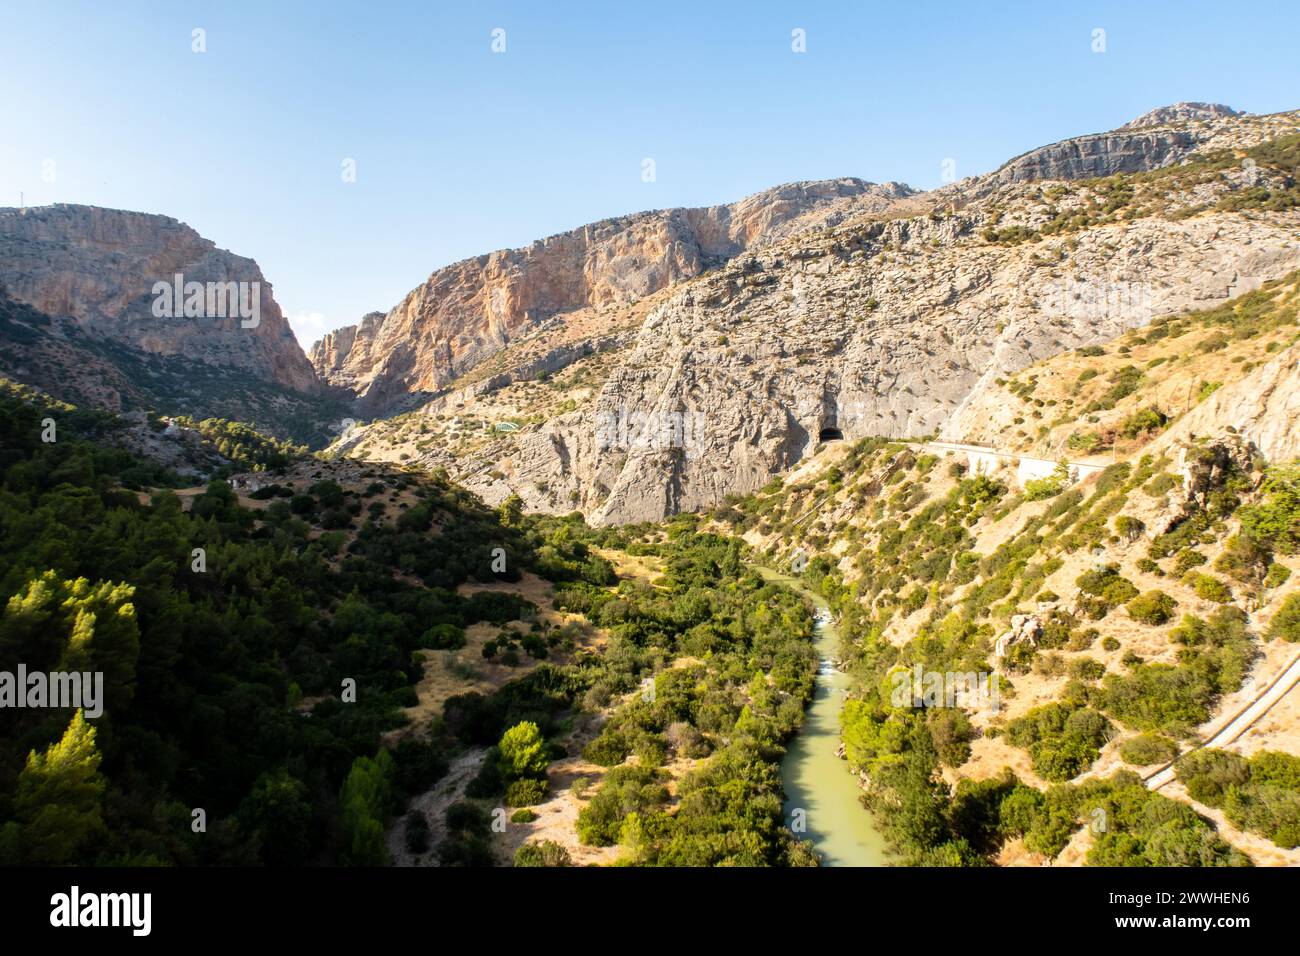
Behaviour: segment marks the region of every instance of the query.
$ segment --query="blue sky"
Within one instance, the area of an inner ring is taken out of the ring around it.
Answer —
[[[0,20],[0,205],[74,202],[163,213],[185,221],[220,246],[257,259],[305,347],[323,331],[390,307],[438,266],[497,248],[521,245],[593,220],[643,209],[727,202],[781,182],[849,175],[937,186],[944,158],[954,158],[958,177],[984,171],[1027,149],[1071,135],[1112,128],[1156,106],[1183,100],[1211,100],[1260,113],[1300,107],[1294,40],[1300,33],[1300,3],[1018,3],[858,2],[459,3],[133,2],[7,2]],[[791,52],[791,30],[805,30],[807,52]],[[505,53],[491,52],[493,29],[505,29]],[[192,52],[193,29],[205,30],[206,53]],[[1105,53],[1091,51],[1095,28],[1105,29]],[[342,163],[356,162],[356,182],[343,182]],[[655,161],[655,182],[643,182],[642,161]]]

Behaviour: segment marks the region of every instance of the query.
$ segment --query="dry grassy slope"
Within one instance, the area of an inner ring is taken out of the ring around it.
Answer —
[[[866,607],[886,620],[884,637],[899,648],[930,630],[951,610],[969,613],[990,638],[1006,631],[1012,614],[1076,609],[1078,576],[1102,564],[1112,564],[1141,592],[1159,589],[1178,601],[1171,621],[1160,626],[1144,625],[1118,606],[1098,621],[1080,620],[1078,630],[1096,628],[1093,639],[1035,653],[1029,669],[1004,674],[1013,688],[1001,715],[971,714],[981,732],[965,765],[945,772],[950,779],[993,777],[1006,766],[1039,787],[1048,785],[1034,771],[1029,755],[996,733],[1009,721],[1064,696],[1074,662],[1090,657],[1112,674],[1128,674],[1127,656],[1175,665],[1178,647],[1168,635],[1184,613],[1207,618],[1225,602],[1208,599],[1178,569],[1180,551],[1198,550],[1206,562],[1191,573],[1207,573],[1229,587],[1226,602],[1246,611],[1258,656],[1239,691],[1223,696],[1184,746],[1189,746],[1246,704],[1296,655],[1296,645],[1263,637],[1274,614],[1300,581],[1300,558],[1274,555],[1274,560],[1294,573],[1281,586],[1269,588],[1236,580],[1215,565],[1239,527],[1238,511],[1215,520],[1181,549],[1152,560],[1153,536],[1179,512],[1185,487],[1193,479],[1186,460],[1188,449],[1241,440],[1229,428],[1202,413],[1192,434],[1173,420],[1163,435],[1153,431],[1114,441],[1115,467],[1051,498],[1031,502],[1016,490],[1012,470],[991,476],[1008,486],[1006,494],[964,516],[966,539],[932,551],[919,539],[889,540],[902,529],[939,525],[944,503],[969,476],[958,472],[958,460],[930,455],[920,446],[882,440],[832,444],[757,495],[729,502],[714,512],[715,521],[743,533],[752,544],[783,559],[802,553],[831,557]],[[1045,409],[1049,428],[1040,442],[993,422],[983,437],[1010,436],[1020,450],[1047,451],[1084,429],[1109,435],[1135,410],[1152,406],[1183,412],[1172,400],[1191,392],[1198,399],[1203,381],[1222,382],[1222,394],[1238,393],[1230,408],[1265,429],[1294,428],[1294,413],[1278,391],[1251,391],[1254,376],[1297,365],[1297,276],[1212,311],[1188,314],[1133,333],[1093,356],[1074,353],[1049,360],[1004,383],[987,406],[992,411],[1005,402],[1010,418]],[[1294,690],[1229,748],[1245,754],[1268,748],[1300,755],[1300,691]],[[1300,851],[1282,850],[1258,835],[1240,832],[1218,813],[1212,814],[1223,836],[1261,863],[1300,863]],[[1088,411],[1116,368],[1130,363],[1144,372],[1132,391],[1106,410]],[[1121,732],[1104,747],[1091,772],[1105,774],[1125,766],[1118,748],[1140,731],[1111,718]],[[1257,502],[1258,462],[1235,451],[1248,469],[1240,503]],[[1148,528],[1133,540],[1116,532],[1116,517],[1141,516]],[[972,579],[961,584],[957,562],[965,552],[982,559]],[[1011,569],[1003,587],[990,587],[989,581],[1004,564]],[[1057,862],[1068,862],[1087,848],[1071,846]],[[1180,784],[1161,792],[1191,802]],[[1088,368],[1099,372],[1081,388],[1074,383]]]
[[[1150,438],[1131,416],[1144,409],[1154,409],[1172,419],[1186,414],[1219,389],[1241,381],[1257,368],[1300,341],[1295,315],[1300,304],[1300,272],[1207,311],[1167,317],[1104,345],[1064,353],[1011,376],[962,410],[943,430],[945,438],[993,445],[1004,450],[1050,458],[1070,457],[1105,450],[1124,458]],[[1134,425],[1125,433],[1126,420]]]

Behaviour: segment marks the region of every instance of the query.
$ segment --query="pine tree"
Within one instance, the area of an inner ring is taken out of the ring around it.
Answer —
[[[78,708],[59,742],[52,745],[41,755],[32,750],[20,775],[14,804],[16,817],[23,824],[22,843],[26,862],[43,865],[58,865],[73,861],[85,845],[104,832],[101,807],[106,782],[98,771],[101,759],[95,740],[95,731]]]

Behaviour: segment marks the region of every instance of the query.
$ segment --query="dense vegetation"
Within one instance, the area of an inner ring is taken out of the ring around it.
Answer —
[[[570,666],[548,669],[548,686],[558,689],[549,707],[533,707],[543,730],[556,731],[570,712],[612,709],[598,736],[585,745],[586,758],[609,768],[577,820],[579,840],[593,846],[621,845],[625,861],[641,865],[774,865],[815,863],[812,852],[792,835],[783,822],[779,764],[785,740],[798,728],[813,685],[816,660],[811,643],[811,615],[803,601],[787,588],[766,582],[746,566],[742,542],[697,531],[694,519],[682,516],[663,529],[641,527],[591,532],[578,522],[539,518],[539,527],[553,535],[558,531],[662,562],[663,572],[651,585],[628,577],[610,589],[604,582],[574,581],[558,588],[556,608],[581,613],[608,633],[609,643],[602,655],[586,654]],[[519,687],[504,690],[509,702],[469,694],[447,704],[448,725],[465,727],[468,714],[491,710],[496,719],[483,725],[478,740],[506,730],[496,749],[504,758],[528,708],[519,706]],[[470,796],[492,797],[502,793],[510,804],[520,773],[497,762],[486,765]],[[667,763],[683,758],[694,763],[677,785],[677,800],[669,799]],[[537,845],[516,861],[531,866],[556,854]]]
[[[388,753],[380,748],[381,733],[401,725],[421,668],[414,651],[462,643],[464,626],[479,620],[505,622],[528,611],[514,595],[486,593],[465,600],[452,590],[464,579],[513,579],[528,566],[554,575],[582,565],[582,558],[561,540],[544,544],[530,526],[497,514],[446,482],[393,474],[361,494],[326,480],[257,512],[240,506],[227,484],[214,481],[186,510],[173,488],[181,480],[97,440],[112,423],[105,417],[25,394],[0,396],[0,585],[0,669],[103,671],[104,715],[89,721],[70,709],[0,709],[0,860],[6,863],[371,863],[385,860],[382,823],[404,795],[426,787],[440,774],[449,740],[406,741]],[[390,522],[375,498],[402,489],[415,494],[415,503]],[[491,550],[498,545],[510,555],[509,572],[493,573]],[[57,421],[57,441],[41,441],[46,417]]]

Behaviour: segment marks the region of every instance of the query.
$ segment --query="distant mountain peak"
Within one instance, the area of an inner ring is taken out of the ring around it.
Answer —
[[[1181,102],[1154,109],[1118,128],[1123,129],[1133,129],[1182,123],[1204,121],[1220,118],[1231,118],[1244,114],[1226,105],[1198,102]]]

